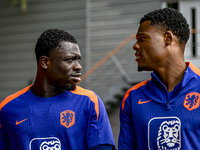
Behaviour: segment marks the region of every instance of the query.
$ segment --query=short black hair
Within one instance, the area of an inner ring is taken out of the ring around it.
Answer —
[[[189,38],[190,33],[189,26],[185,18],[178,10],[171,8],[162,8],[164,9],[159,9],[151,12],[143,16],[140,21],[140,24],[145,21],[151,20],[151,24],[150,25],[154,27],[161,27],[161,29],[163,29],[167,31],[171,31],[178,39],[181,44],[186,44]]]
[[[65,31],[60,29],[49,29],[45,31],[40,35],[40,36],[37,41],[36,45],[35,46],[35,51],[37,62],[38,64],[40,57],[43,55],[48,57],[51,52],[51,51],[61,47],[61,45],[60,43],[64,41],[65,42],[69,42],[77,44],[77,43],[76,39],[72,35]]]

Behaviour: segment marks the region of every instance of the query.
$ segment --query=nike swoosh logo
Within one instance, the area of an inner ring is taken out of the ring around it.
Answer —
[[[147,103],[153,100],[143,101],[141,101],[141,98],[138,102],[139,106],[141,104]]]
[[[25,119],[18,122],[17,120],[15,124],[18,125],[23,122],[27,120],[28,118]]]

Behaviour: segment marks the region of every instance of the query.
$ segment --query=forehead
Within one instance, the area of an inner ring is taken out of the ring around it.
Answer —
[[[160,32],[158,33],[163,32],[158,28],[154,27],[150,25],[151,23],[151,21],[145,21],[141,23],[138,29],[137,35],[135,36],[139,36],[145,34],[143,35],[148,35],[153,33],[157,33]]]
[[[64,53],[70,54],[81,55],[80,50],[78,44],[69,42],[64,42],[64,41],[60,43],[61,45],[61,46],[60,50],[66,52]]]

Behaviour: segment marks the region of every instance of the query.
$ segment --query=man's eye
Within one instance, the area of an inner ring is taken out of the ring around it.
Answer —
[[[76,61],[80,62],[81,58],[74,57],[72,58],[66,59],[65,61],[70,63],[74,61]]]
[[[71,62],[74,60],[72,59],[67,59],[64,61]]]
[[[143,37],[141,37],[140,40],[142,42],[146,39]]]

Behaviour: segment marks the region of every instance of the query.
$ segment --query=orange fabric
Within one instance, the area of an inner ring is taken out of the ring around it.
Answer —
[[[137,84],[131,88],[125,93],[122,103],[122,113],[124,108],[125,102],[126,100],[129,95],[129,93],[133,90],[137,89],[142,86],[145,85],[146,85],[146,83],[150,80],[151,80],[151,78],[147,80],[146,80]]]
[[[190,62],[186,62],[186,63],[196,74],[200,76],[200,69],[195,66]]]
[[[31,85],[27,87],[9,96],[4,99],[0,104],[0,112],[2,108],[8,103],[17,97],[23,94],[29,90],[30,86],[33,86]]]
[[[94,92],[89,90],[84,89],[78,86],[76,86],[76,90],[72,91],[71,92],[75,94],[88,96],[91,100],[92,101],[95,103],[95,108],[97,115],[97,119],[98,121],[99,113],[99,106],[98,99]]]

